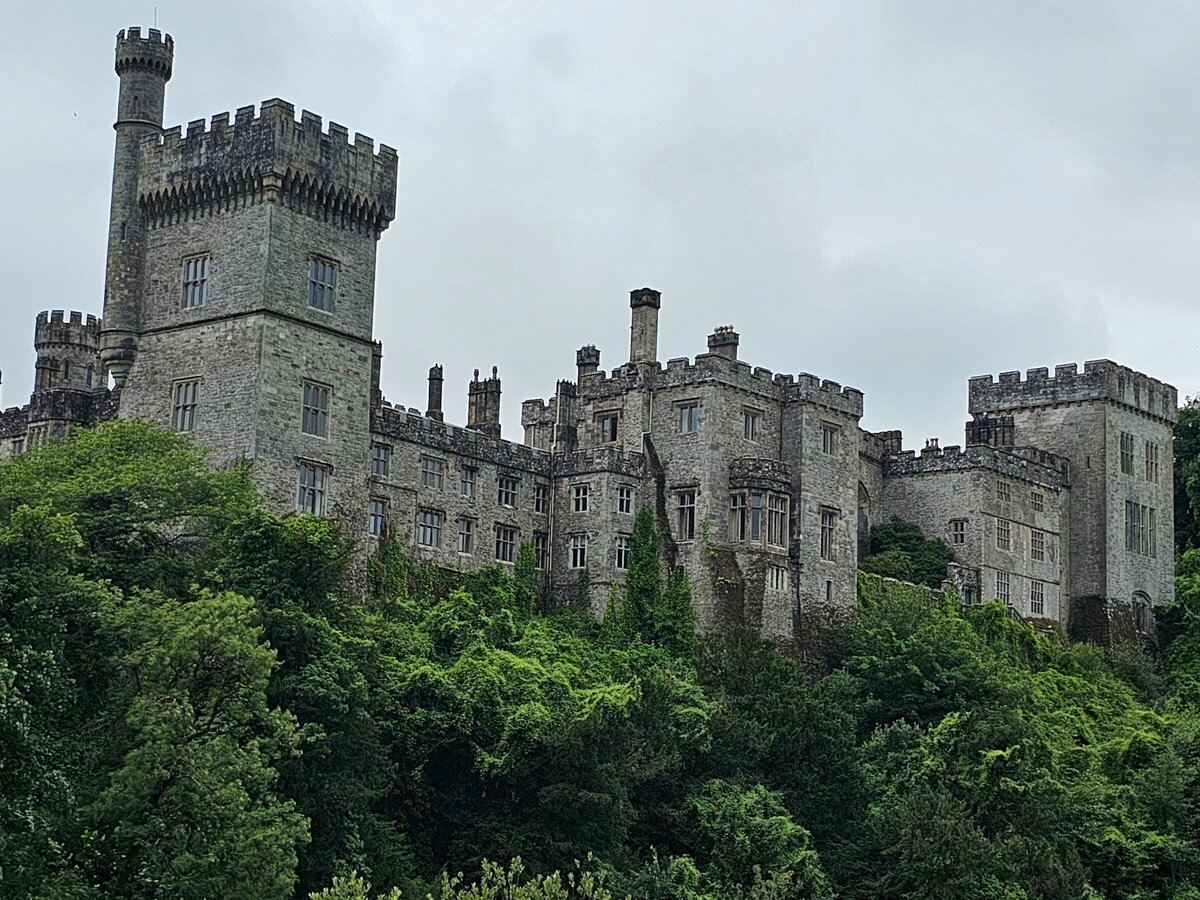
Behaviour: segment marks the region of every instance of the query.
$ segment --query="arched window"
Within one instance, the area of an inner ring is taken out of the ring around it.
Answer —
[[[1146,593],[1140,591],[1133,593],[1132,602],[1132,609],[1135,628],[1140,633],[1146,633],[1150,632],[1152,606],[1150,598]]]
[[[85,386],[92,387],[94,380],[94,367],[90,365],[86,367],[85,376]]]
[[[70,375],[70,365],[69,361],[64,361],[62,365],[61,373],[61,377],[63,382],[68,382]]]

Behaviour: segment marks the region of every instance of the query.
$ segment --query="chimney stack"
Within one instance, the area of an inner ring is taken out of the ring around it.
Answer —
[[[717,326],[707,340],[709,353],[723,357],[732,361],[737,359],[737,355],[740,336],[731,326]]]
[[[600,357],[600,351],[593,345],[588,344],[581,348],[577,352],[577,383],[581,384],[584,376],[595,373],[599,369]]]
[[[631,342],[630,363],[656,362],[657,356],[658,313],[661,306],[661,292],[645,287],[630,292],[631,318]]]
[[[440,364],[436,364],[430,368],[428,376],[428,395],[426,417],[440,422],[444,420],[442,405],[443,383],[443,368]]]

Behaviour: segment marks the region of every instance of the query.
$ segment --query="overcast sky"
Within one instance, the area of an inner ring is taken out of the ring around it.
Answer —
[[[574,377],[574,351],[595,342],[607,370],[628,358],[628,290],[646,285],[662,290],[659,359],[698,354],[712,326],[731,323],[741,334],[741,358],[779,372],[810,372],[865,391],[865,428],[903,428],[907,447],[933,436],[961,443],[968,376],[1108,357],[1177,385],[1182,396],[1200,392],[1200,5],[1181,2],[738,2],[459,2],[158,0],[158,25],[175,38],[175,69],[166,94],[168,126],[278,96],[397,148],[401,159],[396,219],[379,244],[375,333],[384,343],[383,391],[392,403],[425,407],[425,372],[434,361],[445,364],[447,418],[462,423],[472,368],[501,370],[505,436],[520,439],[520,400],[552,394],[555,379]],[[5,8],[3,197],[4,323],[0,340],[5,406],[25,403],[32,383],[32,325],[41,308],[101,311],[117,81],[112,66],[116,30],[152,24],[153,2],[43,1]]]

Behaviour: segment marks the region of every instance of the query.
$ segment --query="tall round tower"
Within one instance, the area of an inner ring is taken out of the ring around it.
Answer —
[[[101,347],[101,358],[118,386],[123,386],[136,355],[144,240],[142,218],[138,207],[139,145],[144,136],[161,133],[166,85],[172,74],[173,42],[171,37],[151,28],[143,38],[140,28],[132,27],[117,34],[115,69],[120,81],[117,117],[114,127],[116,133]]]

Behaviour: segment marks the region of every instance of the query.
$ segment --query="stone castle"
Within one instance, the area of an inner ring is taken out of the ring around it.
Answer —
[[[810,613],[851,608],[871,526],[897,515],[946,540],[956,555],[950,578],[968,603],[999,597],[1021,616],[1061,623],[1103,640],[1115,626],[1149,630],[1151,607],[1173,598],[1173,427],[1177,405],[1176,388],[1106,360],[970,379],[965,445],[902,451],[900,433],[862,430],[863,393],[811,375],[779,375],[739,360],[737,332],[717,327],[695,360],[657,358],[658,290],[632,290],[629,359],[604,372],[595,346],[577,351],[575,377],[557,381],[552,397],[522,404],[523,442],[502,440],[498,372],[471,380],[465,428],[443,421],[441,367],[431,368],[425,412],[388,404],[379,391],[382,350],[372,331],[376,246],[395,213],[397,152],[277,99],[164,130],[164,98],[173,63],[172,37],[131,27],[117,35],[116,70],[120,80],[103,317],[55,311],[36,317],[36,384],[28,405],[0,413],[0,457],[115,416],[143,419],[193,435],[216,465],[244,459],[273,507],[337,517],[368,544],[390,533],[419,559],[458,569],[512,563],[521,542],[531,541],[546,589],[559,598],[585,593],[597,612],[624,577],[634,513],[645,504],[669,533],[668,560],[689,574],[700,625],[740,620],[778,638],[794,637]]]

